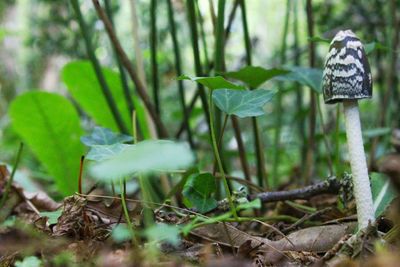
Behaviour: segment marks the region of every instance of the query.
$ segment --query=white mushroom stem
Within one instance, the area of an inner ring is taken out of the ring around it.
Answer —
[[[374,222],[374,212],[372,196],[365,153],[364,151],[361,127],[358,105],[357,100],[344,100],[343,102],[345,119],[346,131],[348,147],[353,183],[355,200],[356,200],[359,230],[360,229],[367,227],[369,222]]]

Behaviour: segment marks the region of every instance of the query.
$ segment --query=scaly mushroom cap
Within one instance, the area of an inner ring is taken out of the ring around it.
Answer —
[[[330,44],[329,52],[326,59],[323,77],[323,92],[325,103],[330,104],[340,102],[343,100],[352,100],[372,97],[372,80],[370,68],[364,48],[361,42],[351,30],[347,30],[338,32]]]

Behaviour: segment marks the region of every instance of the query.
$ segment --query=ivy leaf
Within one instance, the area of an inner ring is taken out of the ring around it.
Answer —
[[[217,107],[226,113],[230,115],[235,115],[241,118],[249,117],[258,116],[265,114],[263,106],[272,99],[276,92],[275,90],[255,89],[257,90],[241,90],[221,89],[213,91],[212,97]]]
[[[100,162],[110,158],[120,153],[127,148],[131,146],[130,145],[117,143],[118,144],[106,145],[97,145],[91,146],[91,148],[88,153],[86,157],[86,159]]]
[[[94,164],[91,168],[92,175],[97,179],[105,182],[126,177],[132,176],[139,173],[164,172],[176,171],[176,170],[188,167],[193,163],[194,157],[188,146],[183,143],[179,143],[167,140],[146,140],[133,145],[123,145],[126,147],[121,151],[105,159]]]
[[[275,79],[282,81],[297,82],[303,85],[308,86],[313,89],[316,93],[320,94],[322,91],[321,85],[322,81],[323,72],[321,69],[302,67],[290,67],[292,68],[288,68],[292,71],[285,75],[279,76]]]
[[[212,90],[223,88],[239,90],[243,90],[245,89],[243,86],[237,85],[228,81],[222,77],[221,76],[211,77],[190,77],[186,75],[182,75],[177,78],[179,80],[188,80],[199,83],[206,87],[207,87]]]
[[[133,137],[128,135],[116,133],[112,132],[110,129],[96,126],[93,131],[91,135],[89,135],[81,137],[81,142],[87,146],[104,145],[113,145],[119,143],[123,143],[133,141]]]
[[[212,174],[208,173],[203,173],[201,174],[195,174],[191,175],[186,183],[182,192],[183,196],[188,200],[190,204],[196,207],[200,213],[204,213],[213,209],[217,206],[217,200],[210,195],[216,191],[216,185],[215,178]]]
[[[40,212],[40,216],[49,218],[48,219],[48,222],[50,225],[55,224],[57,223],[58,219],[61,215],[62,214],[62,210],[60,208],[59,210],[48,212]]]
[[[261,67],[255,66],[247,66],[237,71],[231,72],[226,72],[226,76],[234,79],[239,80],[245,83],[252,88],[256,88],[265,82],[277,76],[289,73],[290,71],[283,69],[276,68],[266,69]]]
[[[385,210],[396,196],[398,195],[393,188],[390,181],[389,177],[381,173],[371,173],[371,186],[374,206],[375,214],[376,218],[380,216]]]
[[[77,189],[76,177],[78,177],[79,163],[79,159],[83,153],[83,145],[80,143],[79,138],[83,132],[81,128],[78,114],[72,104],[66,99],[60,95],[39,91],[30,91],[19,96],[11,103],[9,114],[14,128],[17,133],[32,150],[35,155],[45,167],[54,179],[60,192],[67,195],[73,194]]]

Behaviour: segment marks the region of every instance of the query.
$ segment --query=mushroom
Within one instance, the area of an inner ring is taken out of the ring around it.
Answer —
[[[338,32],[330,44],[329,52],[326,58],[325,66],[323,76],[323,90],[324,100],[326,104],[343,103],[347,140],[353,181],[354,195],[356,201],[359,229],[367,227],[369,223],[374,222],[374,210],[370,183],[366,159],[363,144],[360,119],[358,105],[358,99],[372,98],[372,81],[370,67],[362,43],[351,30],[347,30]]]

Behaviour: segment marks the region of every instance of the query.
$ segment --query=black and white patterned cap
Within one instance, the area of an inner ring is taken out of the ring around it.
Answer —
[[[325,66],[323,76],[322,86],[325,103],[330,104],[336,103],[346,99],[350,100],[368,98],[372,98],[372,78],[369,63],[363,46],[361,42],[351,30],[347,30],[338,32],[330,44],[329,52],[326,58]]]

